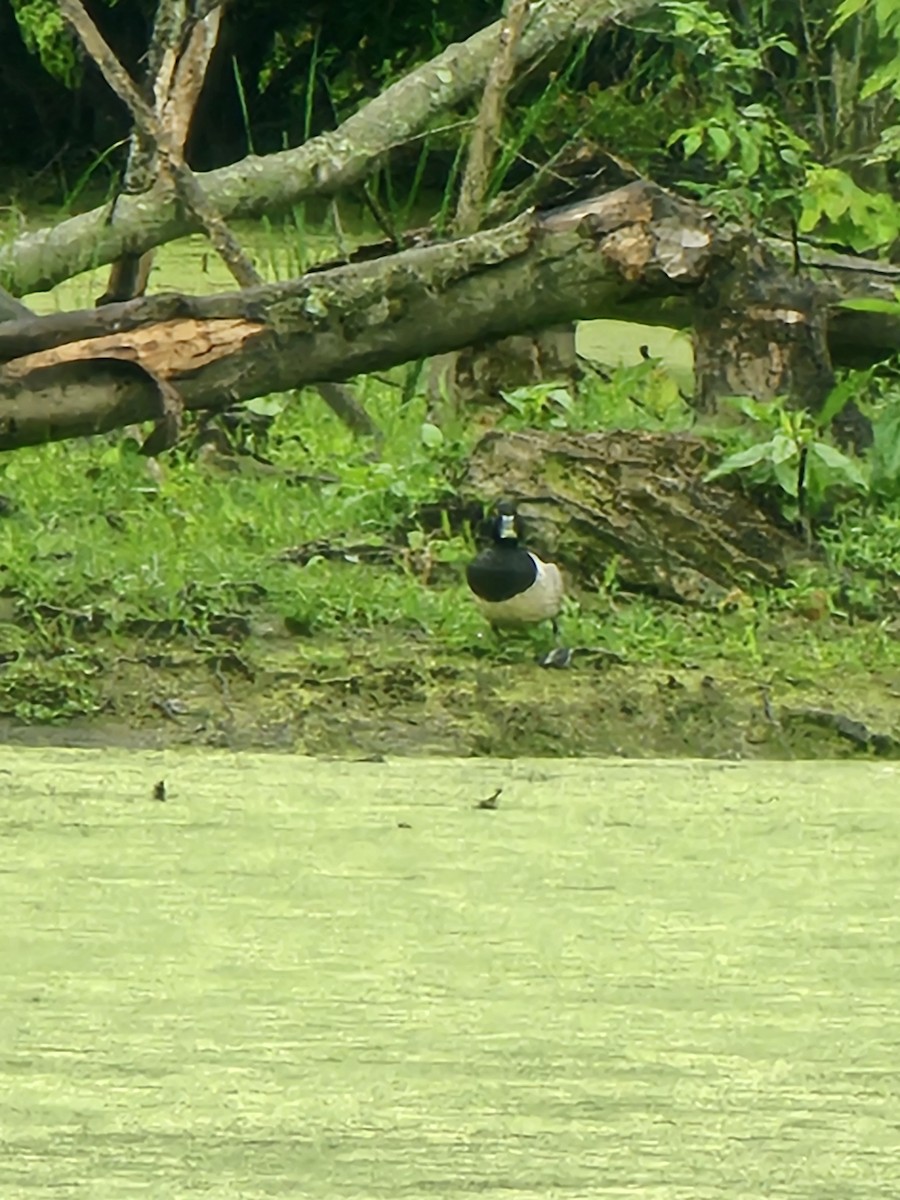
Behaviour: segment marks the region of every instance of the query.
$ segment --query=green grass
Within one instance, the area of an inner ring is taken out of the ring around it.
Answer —
[[[369,381],[366,404],[386,433],[384,457],[374,460],[369,445],[354,439],[311,392],[295,396],[277,419],[267,447],[277,469],[270,474],[219,472],[186,455],[169,455],[156,476],[131,439],[119,437],[53,445],[9,455],[0,466],[0,489],[14,501],[17,511],[0,522],[0,582],[15,615],[52,646],[73,634],[89,642],[92,631],[113,635],[155,621],[192,636],[212,636],[225,618],[243,615],[251,624],[285,620],[295,632],[349,636],[384,628],[426,636],[437,650],[471,650],[503,657],[534,641],[512,639],[495,646],[468,597],[461,566],[475,549],[469,532],[416,532],[415,511],[452,493],[467,439],[450,429],[437,447],[423,441],[424,401],[400,402],[399,389]],[[759,657],[770,628],[822,581],[811,576],[783,594],[753,597],[735,613],[694,612],[616,593],[614,579],[607,591],[583,595],[571,602],[566,619],[567,639],[574,644],[607,646],[637,661],[676,664],[699,651]],[[305,567],[284,560],[284,553],[297,545],[321,540],[336,544],[379,543],[407,527],[411,551],[405,570],[313,558]],[[797,636],[793,651],[824,667],[846,660],[848,630],[831,631],[834,647],[812,623]],[[873,552],[889,557],[893,543],[884,528],[884,514],[856,514],[846,528],[860,558],[867,536]],[[861,663],[887,651],[888,633],[877,622],[850,637]],[[424,556],[448,565],[430,582],[422,577]],[[334,476],[334,483],[294,483],[296,473]],[[23,634],[7,623],[0,634],[13,649]]]
[[[342,588],[338,604],[325,602],[334,568],[318,562],[305,569],[278,560],[282,552],[296,544],[325,537],[347,540],[377,540],[418,503],[439,494],[446,485],[440,450],[431,451],[420,441],[421,415],[415,412],[387,423],[390,456],[376,463],[368,459],[369,446],[354,442],[313,393],[297,397],[280,419],[270,449],[279,471],[269,475],[214,473],[193,459],[169,455],[157,479],[130,439],[54,445],[10,455],[0,467],[1,489],[17,504],[17,511],[0,524],[0,554],[5,565],[4,586],[32,607],[45,603],[71,609],[99,605],[116,621],[137,616],[202,623],[203,607],[222,611],[239,604],[249,585],[263,588],[277,608],[286,612],[299,605],[312,609],[316,622],[362,614],[377,597],[354,599],[358,587]],[[396,589],[403,579],[381,581],[389,593],[371,619],[383,618],[396,607]],[[334,484],[292,484],[291,472],[338,474]]]

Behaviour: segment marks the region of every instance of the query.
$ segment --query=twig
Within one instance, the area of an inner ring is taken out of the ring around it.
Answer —
[[[335,383],[321,382],[315,386],[321,397],[336,416],[355,434],[373,438],[378,449],[382,445],[383,436],[379,428],[356,399],[350,389]]]
[[[145,58],[146,65],[141,90],[148,103],[152,101],[155,114],[182,157],[196,103],[203,85],[211,54],[217,42],[222,8],[217,4],[193,5],[189,16],[186,0],[159,0],[150,42]],[[144,294],[155,252],[150,250],[143,253],[125,250],[111,266],[106,291],[96,301],[97,306],[127,300]],[[160,172],[156,145],[136,123],[131,136],[121,190],[123,194],[134,195],[150,190]],[[110,207],[110,221],[118,199],[116,195]]]
[[[458,235],[466,235],[480,228],[492,169],[499,145],[505,99],[514,74],[517,47],[527,21],[531,6],[530,0],[510,0],[508,11],[499,31],[498,48],[488,73],[477,118],[473,130],[456,213],[456,231]]]
[[[110,87],[128,107],[141,136],[154,146],[158,155],[161,173],[168,176],[182,202],[201,224],[213,245],[241,287],[249,287],[262,283],[262,278],[230,229],[207,199],[199,183],[184,161],[179,147],[156,113],[144,99],[127,73],[116,58],[79,0],[59,0],[62,13],[76,31],[85,49],[100,69]]]

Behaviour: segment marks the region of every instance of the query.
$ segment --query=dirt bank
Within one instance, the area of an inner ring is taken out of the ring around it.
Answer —
[[[189,745],[280,750],[355,758],[422,754],[754,758],[900,756],[900,670],[850,665],[813,673],[791,660],[789,630],[769,655],[753,663],[706,654],[657,666],[598,649],[576,648],[569,670],[544,670],[533,663],[528,646],[514,648],[511,662],[472,653],[435,652],[425,637],[365,634],[329,641],[274,636],[200,644],[175,637],[84,644],[74,653],[30,661],[26,650],[15,663],[17,678],[1,693],[0,739],[19,744],[149,746]]]

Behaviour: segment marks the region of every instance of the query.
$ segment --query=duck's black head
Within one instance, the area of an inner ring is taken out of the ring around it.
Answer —
[[[524,533],[521,519],[513,503],[506,501],[501,501],[496,507],[488,523],[489,534],[496,545],[507,548],[517,548]]]
[[[523,532],[522,523],[514,504],[504,500],[494,509],[484,527],[492,542],[465,569],[469,586],[476,596],[483,601],[496,604],[520,595],[532,586],[537,576],[536,560],[520,542]]]

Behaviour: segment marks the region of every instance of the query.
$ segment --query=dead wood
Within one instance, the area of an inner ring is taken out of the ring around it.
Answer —
[[[446,397],[461,411],[473,406],[498,401],[502,390],[528,383],[543,381],[548,340],[558,347],[566,340],[566,352],[556,355],[557,378],[562,379],[563,358],[567,357],[566,377],[574,381],[578,372],[573,325],[566,330],[535,330],[529,334],[495,341],[487,348],[483,343],[433,358],[428,365],[427,384],[430,412],[437,412]],[[495,55],[488,74],[472,133],[453,227],[458,235],[473,233],[485,223],[485,210],[491,174],[499,147],[506,96],[513,79],[516,50],[529,14],[531,0],[510,0],[499,30]]]
[[[301,279],[212,297],[156,296],[94,311],[0,324],[0,449],[95,432],[159,416],[158,384],[140,385],[140,370],[155,372],[178,389],[188,408],[222,408],[253,397],[322,381],[333,381],[515,333],[592,316],[609,306],[612,293],[624,297],[650,292],[676,294],[698,285],[718,260],[738,252],[731,233],[719,230],[699,208],[646,183],[635,183],[605,197],[539,215],[525,215],[507,225],[448,243],[415,248],[387,258],[311,273]],[[130,362],[132,371],[108,370],[110,359]],[[93,380],[84,364],[96,365]]]
[[[159,0],[145,62],[145,75],[141,90],[145,101],[151,105],[158,123],[166,132],[171,144],[182,159],[196,104],[204,83],[209,62],[218,39],[222,10],[220,5],[187,6],[186,0]],[[97,305],[128,300],[144,294],[155,251],[149,250],[142,254],[131,251],[124,252],[112,264],[105,292],[97,300]],[[148,191],[159,177],[160,169],[156,144],[136,122],[130,140],[128,157],[122,183],[122,193],[133,195]]]
[[[144,99],[107,44],[79,0],[60,0],[61,8],[111,88],[130,109],[142,152],[173,186],[185,210],[195,218],[241,288],[260,286],[264,281],[240,241],[204,193],[203,188],[184,160],[183,150],[191,118],[183,108],[197,99],[219,25],[221,9],[211,10],[200,24],[183,14],[179,24],[174,4],[161,6],[153,41],[169,35],[172,43],[165,51],[152,43],[153,57],[159,60],[153,107]],[[147,453],[157,453],[172,446],[179,435],[182,401],[169,373],[151,377],[163,402],[162,418],[142,449]],[[337,384],[327,384],[319,390],[328,407],[354,431],[380,440],[380,432],[350,391]],[[131,354],[130,359],[148,370],[146,358]],[[132,254],[124,258],[126,269],[135,260]]]
[[[539,214],[527,214],[505,225],[446,243],[417,245],[395,254],[311,272],[300,279],[207,298],[161,295],[86,312],[6,321],[0,328],[0,449],[92,433],[161,416],[159,378],[169,380],[190,408],[218,410],[259,395],[330,382],[518,334],[641,306],[651,297],[698,303],[710,283],[754,253],[752,233],[719,224],[709,212],[641,180],[607,195]],[[107,371],[110,359],[130,361],[132,369]],[[140,386],[140,371],[152,367],[162,373]],[[97,364],[94,379],[84,362]]]
[[[463,502],[513,499],[526,519],[532,545],[554,556],[582,586],[595,587],[611,582],[620,589],[694,605],[723,606],[741,601],[740,589],[754,584],[783,585],[789,564],[803,553],[799,540],[726,481],[703,482],[712,461],[709,443],[694,435],[623,431],[580,434],[540,432],[504,433],[493,430],[474,449],[461,493]]]
[[[485,205],[491,174],[499,146],[505,100],[514,74],[517,48],[529,15],[530,0],[510,0],[498,31],[495,55],[488,72],[471,138],[456,211],[455,230],[460,235],[475,232],[483,223]]]
[[[422,136],[437,115],[466,103],[481,90],[494,56],[500,22],[495,22],[464,42],[455,44],[375,97],[337,129],[312,139],[301,147],[261,157],[250,155],[237,164],[197,176],[204,192],[224,220],[276,212],[313,195],[334,195],[360,184],[391,151]],[[196,230],[196,221],[181,209],[172,188],[157,187],[147,194],[120,197],[111,220],[107,205],[19,238],[0,248],[0,283],[18,295],[49,288],[79,272],[116,259],[124,250],[139,253]],[[623,22],[654,7],[658,0],[546,0],[535,8],[515,52],[517,70],[531,67],[559,46],[585,36],[613,22]]]

